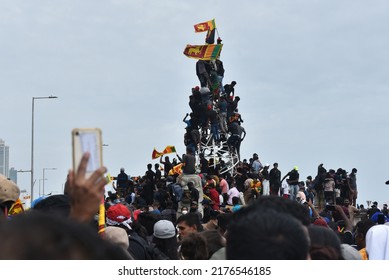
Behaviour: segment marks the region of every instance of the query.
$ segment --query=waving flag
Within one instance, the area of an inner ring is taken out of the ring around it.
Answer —
[[[164,152],[159,152],[154,148],[153,152],[152,153],[152,159],[155,159],[162,156],[166,154],[172,153],[176,153],[176,151],[175,146],[166,146],[166,148],[162,151]]]
[[[168,146],[164,149],[163,154],[176,153],[176,151],[175,146]]]
[[[215,59],[219,56],[223,46],[223,44],[213,44],[211,45],[187,45],[183,52],[187,57],[196,59],[201,60],[208,60]]]
[[[153,152],[152,153],[152,159],[155,159],[160,157],[165,154],[162,154],[164,153],[159,152],[154,148]]]
[[[19,197],[11,207],[8,212],[8,215],[15,215],[23,213],[24,211],[23,205],[20,199]]]
[[[212,30],[216,28],[215,21],[215,19],[212,19],[212,20],[205,22],[199,23],[194,25],[195,32],[204,32],[210,30]]]
[[[183,164],[181,163],[179,163],[179,164],[175,166],[169,171],[168,175],[172,176],[176,174],[182,174],[182,168]]]

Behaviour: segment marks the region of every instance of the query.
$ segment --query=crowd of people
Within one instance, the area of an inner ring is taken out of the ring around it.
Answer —
[[[263,164],[256,152],[249,160],[240,158],[240,146],[246,135],[246,130],[242,127],[243,119],[238,110],[239,96],[235,95],[236,80],[223,85],[224,71],[223,62],[219,58],[213,61],[199,60],[196,64],[196,71],[201,87],[194,87],[189,98],[190,112],[182,119],[186,124],[184,139],[186,153],[171,160],[167,155],[160,157],[159,163],[148,164],[144,175],[131,178],[122,167],[112,182],[113,191],[105,192],[106,182],[106,167],[101,167],[90,176],[86,176],[86,169],[90,154],[85,153],[78,168],[69,172],[63,194],[49,196],[32,205],[31,209],[24,211],[19,199],[20,191],[15,183],[4,177],[0,177],[0,259],[110,259],[133,260],[342,260],[374,260],[389,259],[389,217],[386,203],[380,210],[377,201],[366,207],[357,204],[357,169],[353,168],[350,173],[341,168],[328,170],[320,163],[317,173],[304,179],[300,178],[298,165],[283,176],[277,163]],[[226,146],[229,152],[237,155],[233,169],[225,169],[223,160],[205,153],[205,147],[210,140],[213,146]]]
[[[282,177],[277,164],[263,166],[256,154],[248,161],[243,160],[239,165],[240,172],[236,177],[225,174],[219,174],[213,169],[205,169],[208,173],[194,173],[189,175],[198,177],[201,183],[201,192],[192,181],[184,186],[180,183],[187,173],[158,173],[159,165],[148,165],[144,175],[135,180],[128,176],[123,167],[113,183],[117,191],[105,196],[103,230],[98,232],[104,189],[107,182],[104,176],[106,169],[102,167],[89,177],[84,176],[89,155],[85,154],[78,170],[70,171],[63,195],[53,195],[40,201],[27,211],[15,213],[13,207],[20,194],[18,186],[6,178],[0,178],[0,206],[2,213],[0,224],[0,259],[116,259],[157,260],[255,259],[282,260],[292,259],[371,260],[389,258],[388,238],[389,234],[387,204],[379,209],[377,201],[366,209],[360,205],[356,207],[349,192],[343,192],[337,184],[334,193],[324,195],[324,205],[322,209],[317,201],[319,191],[329,192],[325,185],[333,172],[330,168],[322,181],[319,176],[324,167],[320,165],[318,175],[304,183],[296,176],[297,166]],[[289,186],[288,196],[282,191],[285,181]],[[353,170],[346,178],[350,185]],[[179,159],[184,162],[189,151]],[[293,193],[297,178],[298,191]],[[194,172],[191,167],[188,172]]]
[[[200,86],[193,87],[189,99],[189,105],[191,112],[186,114],[183,120],[186,124],[184,138],[184,145],[191,150],[192,154],[199,153],[204,153],[204,147],[210,144],[220,146],[224,145],[227,151],[240,155],[240,146],[246,135],[246,131],[242,125],[243,120],[238,108],[240,97],[235,95],[236,80],[225,84],[223,82],[225,70],[222,62],[219,57],[214,60],[198,60],[196,64],[196,74],[200,82]],[[217,43],[221,43],[220,37]]]

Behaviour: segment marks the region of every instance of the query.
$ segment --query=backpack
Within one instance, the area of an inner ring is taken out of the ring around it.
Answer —
[[[157,248],[155,244],[151,244],[146,247],[146,251],[151,260],[169,260],[169,258],[162,252]]]
[[[147,260],[169,260],[169,258],[156,247],[155,244],[148,244],[146,240],[145,240],[141,237],[135,234],[133,235],[129,235],[130,248],[131,246],[131,242],[134,243],[134,242],[138,244],[139,246],[143,248],[144,259]]]

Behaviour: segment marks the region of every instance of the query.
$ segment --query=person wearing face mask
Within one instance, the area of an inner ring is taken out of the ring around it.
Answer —
[[[188,208],[185,206],[184,205],[181,209],[182,216],[183,215],[184,215],[188,213]]]

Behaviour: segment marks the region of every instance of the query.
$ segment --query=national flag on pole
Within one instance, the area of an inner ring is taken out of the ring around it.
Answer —
[[[175,146],[168,146],[164,149],[163,154],[176,153],[176,151]]]
[[[210,45],[187,45],[183,52],[187,57],[196,59],[201,60],[208,60],[215,59],[219,56],[223,46],[223,44],[212,44]]]
[[[204,32],[210,30],[212,30],[216,28],[215,19],[212,19],[212,20],[205,22],[199,23],[194,25],[195,32]]]
[[[152,153],[152,159],[155,159],[160,157],[165,154],[163,152],[159,152],[154,148],[153,152]]]
[[[105,203],[104,198],[103,196],[101,202],[99,206],[98,221],[98,233],[100,236],[104,236],[105,232]]]

